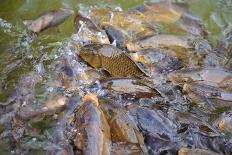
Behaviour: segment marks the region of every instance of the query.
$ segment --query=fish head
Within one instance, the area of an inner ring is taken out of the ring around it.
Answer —
[[[52,11],[51,12],[52,17],[53,15],[53,19],[51,25],[53,26],[57,25],[61,23],[66,19],[71,16],[74,12],[73,10],[69,9],[60,8],[60,9]]]
[[[101,57],[99,56],[97,48],[95,48],[95,45],[88,45],[84,47],[80,50],[80,57],[86,62],[90,65],[95,68],[100,68],[102,66]],[[93,47],[90,47],[91,46]]]
[[[97,107],[99,104],[98,97],[96,95],[89,93],[90,94],[86,94],[83,98],[83,101],[84,103],[89,101],[93,102]]]
[[[74,20],[74,25],[77,31],[79,31],[80,28],[82,24],[86,24],[84,25],[91,31],[95,32],[99,32],[101,31],[97,26],[92,20],[88,18],[83,16],[81,13],[77,13],[77,14]]]

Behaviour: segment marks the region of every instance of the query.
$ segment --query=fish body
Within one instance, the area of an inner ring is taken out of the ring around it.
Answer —
[[[75,18],[74,21],[74,26],[76,30],[77,34],[76,38],[74,39],[76,42],[77,46],[81,47],[84,45],[92,43],[110,44],[110,42],[105,31],[101,30],[92,20],[88,18],[83,16],[82,14],[78,13]],[[78,45],[79,44],[81,45]]]
[[[135,144],[144,145],[144,139],[142,135],[139,131],[137,127],[131,119],[126,110],[119,104],[110,99],[104,98],[100,98],[100,106],[104,113],[108,121],[111,128],[111,131],[114,142],[126,142],[131,144]]]
[[[74,25],[77,32],[81,27],[83,23],[91,30],[96,32],[100,31],[100,30],[95,23],[88,18],[85,17],[79,13],[78,13],[75,18],[74,21]]]
[[[220,131],[227,133],[232,133],[232,114],[227,114],[229,115],[225,115],[223,116],[218,124],[218,127]]]
[[[115,77],[136,77],[147,76],[146,74],[125,52],[111,45],[90,44],[90,45],[85,46],[81,49],[80,53],[80,57],[85,61],[91,66],[95,68],[101,68],[105,70]]]
[[[185,68],[187,69],[182,69],[171,73],[169,74],[169,78],[173,83],[178,84],[182,84],[186,82],[200,82],[211,86],[224,87],[229,87],[230,83],[230,78],[232,77],[232,73],[225,70],[212,68]]]
[[[179,149],[181,150],[178,151],[178,155],[198,155],[196,154],[201,155],[219,155],[219,154],[210,150],[202,149],[197,149],[199,148],[193,149],[183,147]]]
[[[209,86],[211,85],[207,85],[200,83],[195,82],[191,83],[185,83],[183,87],[183,92],[187,93],[190,97],[193,103],[202,104],[212,109],[220,107],[231,107],[232,105],[232,93],[224,90],[217,87]]]
[[[135,98],[148,98],[156,96],[160,96],[160,93],[155,89],[150,86],[141,80],[128,78],[117,78],[113,79],[105,80],[100,80],[101,86],[104,88],[122,95],[129,96],[127,97],[131,96]]]
[[[127,49],[130,51],[138,51],[144,49],[154,48],[163,47],[176,46],[186,48],[191,48],[188,43],[187,39],[183,37],[179,36],[169,35],[163,34],[159,34],[161,35],[154,35],[152,36],[138,41],[127,43]]]
[[[58,25],[65,21],[65,19],[66,19],[73,14],[73,11],[69,9],[62,9],[62,8],[60,9],[49,11],[41,15],[35,19],[30,21],[29,20],[25,21],[24,22],[25,25],[27,29],[28,30],[32,32],[37,33],[42,32],[42,31],[51,27],[57,26]]]
[[[125,48],[126,41],[128,40],[128,36],[123,31],[117,27],[112,25],[105,25],[104,28],[111,43],[114,43],[115,42],[117,47],[123,49]]]
[[[83,154],[88,155],[105,155],[110,154],[109,146],[110,144],[110,129],[109,127],[106,119],[100,108],[98,108],[98,102],[94,96],[88,96],[83,98],[84,101],[82,105],[78,110],[76,114],[76,118],[77,126],[76,125],[77,132],[74,143],[78,150],[80,150]]]

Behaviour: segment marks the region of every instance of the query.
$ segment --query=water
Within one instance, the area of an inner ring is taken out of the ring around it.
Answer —
[[[56,145],[57,141],[51,136],[64,130],[67,131],[67,135],[61,135],[61,141],[66,136],[68,140],[67,145],[72,142],[74,130],[72,123],[68,124],[68,129],[58,125],[70,121],[74,116],[74,110],[81,102],[79,97],[89,92],[95,93],[100,97],[108,97],[120,103],[126,108],[142,131],[149,154],[158,154],[153,150],[158,150],[164,154],[167,149],[169,153],[187,145],[194,148],[201,145],[216,152],[232,152],[230,147],[223,148],[231,143],[230,134],[218,133],[214,128],[216,126],[197,119],[192,114],[196,115],[200,118],[210,119],[217,125],[230,110],[229,108],[221,107],[212,112],[208,109],[201,108],[190,102],[188,97],[196,94],[184,95],[175,87],[171,90],[177,89],[173,95],[170,90],[170,86],[164,82],[168,73],[173,69],[172,64],[178,63],[176,70],[180,67],[209,66],[231,70],[231,38],[232,20],[231,16],[232,0],[226,0],[192,0],[184,1],[172,0],[185,9],[191,11],[200,18],[191,15],[196,21],[200,20],[207,35],[197,27],[184,27],[183,30],[177,29],[170,23],[165,23],[163,27],[157,23],[151,23],[162,33],[169,35],[180,36],[190,42],[194,49],[186,52],[184,48],[174,48],[175,52],[170,55],[162,53],[163,49],[159,49],[160,54],[153,56],[154,51],[144,52],[130,54],[136,55],[135,59],[139,59],[144,64],[151,62],[157,64],[147,69],[153,79],[152,84],[145,87],[140,86],[140,80],[137,87],[146,90],[154,85],[158,88],[162,85],[161,94],[166,94],[165,99],[156,98],[138,100],[135,96],[129,97],[123,93],[116,93],[117,89],[107,92],[99,81],[95,82],[102,74],[93,69],[85,63],[76,55],[79,49],[75,42],[80,42],[87,31],[82,27],[83,32],[76,33],[74,26],[74,14],[62,24],[44,31],[35,36],[26,31],[23,21],[36,18],[40,14],[53,9],[62,8],[69,8],[75,11],[79,10],[86,15],[90,15],[91,8],[105,8],[118,11],[130,11],[150,0],[133,0],[129,1],[123,0],[87,0],[56,0],[52,1],[42,0],[24,0],[18,1],[6,0],[0,4],[0,113],[0,154],[12,154],[16,153],[35,154],[43,154],[47,151],[59,150],[60,146]],[[74,103],[63,119],[60,113],[63,104],[68,101]],[[147,120],[146,111],[154,118],[154,126],[158,124],[158,128],[152,128]],[[14,120],[15,113],[21,116],[30,118],[27,123],[21,118]],[[231,100],[231,92],[225,98],[222,92],[221,99],[226,100]],[[115,86],[120,90],[127,90],[122,85],[126,87],[121,80],[121,85]],[[164,133],[160,133],[162,126],[166,127]],[[182,21],[175,21],[175,25],[181,25]],[[134,112],[139,115],[138,120],[133,116]],[[131,27],[128,31],[133,34],[135,30]],[[149,135],[150,130],[154,130],[155,135]],[[222,148],[210,145],[222,144]],[[170,20],[176,19],[179,15],[174,15]],[[137,34],[144,38],[145,33]],[[100,32],[96,37],[103,36]],[[168,122],[167,127],[162,121]],[[134,105],[141,106],[139,110]],[[204,143],[204,138],[210,142]],[[100,15],[94,20],[101,19]],[[186,22],[188,26],[194,24]],[[49,144],[52,148],[45,148]],[[161,70],[166,72],[160,75]],[[149,62],[142,61],[147,58]],[[168,60],[167,64],[161,63]],[[188,35],[184,30],[188,29]],[[185,121],[185,115],[189,120]],[[7,130],[13,132],[8,134]],[[132,90],[136,88],[132,85]],[[9,105],[6,109],[4,105]],[[87,36],[92,34],[88,32]],[[165,49],[170,51],[174,49]],[[173,40],[165,40],[170,42]],[[95,85],[91,85],[94,81]]]
[[[136,6],[143,3],[143,1],[133,1],[129,2],[123,1],[81,1],[69,0],[59,1],[59,0],[50,2],[45,0],[43,1],[25,1],[15,2],[12,0],[8,0],[1,3],[0,20],[0,32],[1,38],[0,49],[1,53],[0,64],[1,85],[0,96],[0,102],[6,101],[6,99],[9,95],[13,87],[17,82],[22,74],[35,69],[35,65],[40,57],[44,54],[48,52],[48,56],[45,58],[47,62],[51,53],[54,57],[53,49],[58,48],[60,44],[59,43],[70,37],[70,35],[74,33],[73,20],[73,16],[70,18],[63,24],[56,29],[56,28],[46,31],[40,35],[37,41],[31,44],[26,35],[24,29],[23,21],[36,18],[40,14],[44,12],[62,7],[65,8],[70,8],[74,10],[78,9],[80,5],[90,5],[107,6],[118,5],[123,8],[128,9]],[[11,62],[13,61],[16,62],[18,61],[17,65]],[[26,54],[29,58],[24,58]],[[30,66],[26,61],[30,61]],[[31,58],[29,56],[33,57],[32,61]]]
[[[140,5],[145,1],[135,0],[129,2],[116,0],[114,1],[78,1],[70,0],[47,2],[49,1],[32,1],[34,2],[26,1],[15,2],[12,0],[8,0],[1,3],[0,20],[0,33],[1,37],[0,48],[1,53],[0,62],[0,77],[1,81],[0,98],[1,102],[5,101],[13,87],[17,82],[21,74],[36,68],[35,64],[41,60],[37,60],[45,53],[55,55],[51,52],[60,45],[59,43],[70,37],[70,35],[74,33],[73,20],[73,16],[57,28],[51,29],[41,33],[37,41],[31,44],[26,35],[24,29],[23,20],[33,19],[43,12],[61,7],[66,8],[70,8],[74,10],[78,9],[80,5],[95,5],[103,7],[107,7],[118,6],[125,10],[128,10]],[[198,15],[202,19],[205,26],[209,32],[209,36],[208,36],[212,43],[216,44],[215,42],[220,39],[225,38],[225,32],[230,30],[231,20],[229,16],[230,10],[230,4],[227,4],[226,0],[221,0],[216,3],[212,0],[197,1],[188,1],[190,7],[189,9]],[[219,4],[224,9],[219,9]],[[47,62],[49,62],[49,58],[45,58]],[[26,54],[29,58],[24,58]],[[31,61],[29,66],[27,61]]]

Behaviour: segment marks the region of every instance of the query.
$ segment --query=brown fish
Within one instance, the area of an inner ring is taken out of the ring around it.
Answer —
[[[90,44],[83,47],[80,52],[80,57],[90,65],[95,68],[99,69],[100,68],[105,70],[115,77],[136,77],[147,76],[146,74],[125,52],[111,45]]]
[[[215,136],[219,136],[220,134],[215,128],[211,127],[211,125],[209,123],[196,115],[190,114],[192,113],[184,112],[177,112],[176,111],[175,116],[179,123],[183,124],[187,125],[185,124],[197,126],[199,127],[199,131],[201,134],[214,137]]]
[[[86,26],[87,24],[87,27],[92,31],[96,31],[94,32],[99,31],[100,31],[100,30],[95,23],[88,18],[85,17],[79,13],[78,12],[74,20],[74,25],[77,32],[81,27],[83,22]]]
[[[62,59],[60,63],[62,64],[62,66],[60,70],[59,77],[61,82],[64,89],[68,91],[75,91],[78,85],[78,83],[76,79],[76,74],[74,70],[74,68],[70,63],[68,58],[63,58],[65,59]]]
[[[227,133],[232,133],[232,114],[231,113],[223,116],[218,124],[218,127],[220,131]]]
[[[104,29],[106,32],[110,42],[113,43],[115,43],[118,48],[124,49],[125,47],[125,45],[126,43],[129,38],[129,36],[122,30],[116,26],[110,25],[106,25],[105,24]]]
[[[5,105],[12,104],[10,105],[16,104],[20,104],[18,105],[25,104],[29,104],[34,102],[35,100],[35,87],[37,83],[41,81],[40,77],[36,74],[33,72],[31,73],[29,73],[21,78],[19,81],[19,82],[13,91],[11,95],[7,100],[8,101],[1,103],[0,101],[0,105],[3,105],[8,109],[15,110],[16,107],[12,106],[5,106]],[[0,114],[9,112],[6,109],[1,111],[0,110]],[[12,107],[13,109],[11,109]]]
[[[184,11],[183,8],[178,7],[175,5],[171,5],[170,3],[164,2],[160,2],[162,3],[147,3],[143,5],[138,8],[134,9],[134,10],[133,14],[130,14],[135,18],[148,22],[154,21],[159,22],[165,24],[172,24],[179,20]],[[135,11],[137,14],[134,13]]]
[[[139,20],[135,18],[133,18],[133,16],[127,12],[119,11],[112,11],[112,9],[91,9],[90,13],[89,14],[90,19],[94,21],[100,28],[105,28],[105,26],[112,25],[121,31],[122,30],[127,36],[129,40],[134,40],[142,37],[142,38],[153,35],[158,33],[158,25],[152,23],[152,24],[145,22]]]
[[[74,21],[74,26],[77,32],[77,36],[74,40],[76,41],[76,45],[80,47],[84,46],[83,45],[83,44],[96,43],[106,44],[110,44],[110,42],[105,31],[101,30],[93,21],[86,17],[85,17],[79,13],[78,13],[75,18]]]
[[[186,48],[191,48],[188,43],[187,38],[180,36],[169,35],[163,34],[159,34],[161,35],[154,35],[150,37],[137,41],[128,43],[126,45],[128,50],[131,51],[138,51],[144,49],[154,48],[163,47],[176,46]]]
[[[105,155],[110,154],[110,147],[109,149],[110,141],[110,129],[106,119],[103,113],[100,108],[98,108],[99,103],[97,98],[95,95],[89,94],[84,96],[82,105],[78,110],[76,114],[76,119],[77,127],[76,125],[77,133],[74,142],[77,149],[81,151],[83,154],[88,155]]]
[[[171,73],[169,74],[169,78],[173,83],[178,84],[182,84],[186,82],[200,82],[211,86],[215,86],[223,88],[228,87],[229,87],[230,84],[231,86],[230,79],[232,77],[232,73],[222,69],[208,68],[185,68],[187,69],[182,69]]]
[[[112,146],[111,151],[111,155],[123,155],[121,154],[126,155],[145,155],[145,153],[139,148],[140,147],[133,144],[131,144],[119,142],[117,143],[113,143]]]
[[[183,92],[187,93],[190,97],[194,103],[201,104],[203,104],[203,106],[207,106],[207,108],[212,108],[212,111],[214,108],[221,107],[232,107],[232,93],[224,90],[217,87],[209,86],[211,85],[207,85],[200,83],[195,82],[191,83],[185,83],[183,87]]]
[[[217,153],[209,150],[201,149],[196,149],[198,148],[194,149],[186,148],[183,147],[179,149],[181,150],[178,151],[178,155],[220,155]]]
[[[29,20],[24,21],[24,23],[27,29],[32,32],[37,33],[38,33],[48,28],[56,26],[60,24],[66,20],[64,19],[66,19],[73,14],[73,11],[69,9],[61,9],[54,10],[44,13],[35,19],[31,21]]]
[[[145,83],[147,82],[138,79],[124,78],[114,78],[112,79],[100,80],[101,86],[104,88],[122,95],[127,97],[140,98],[150,98],[156,96],[160,96],[160,93],[155,89],[151,87],[153,86],[148,86],[150,85]]]
[[[224,89],[228,91],[232,91],[232,75],[231,75],[227,77],[222,80],[218,85],[219,87]]]
[[[111,128],[111,131],[114,142],[127,142],[127,143],[143,145],[144,144],[144,140],[142,135],[139,131],[137,127],[130,118],[125,109],[117,103],[110,99],[104,98],[100,98],[100,106],[104,113],[108,121]]]

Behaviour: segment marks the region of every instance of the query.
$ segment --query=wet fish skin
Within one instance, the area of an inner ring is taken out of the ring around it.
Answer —
[[[53,10],[49,11],[44,13],[35,19],[31,21],[29,20],[24,21],[24,25],[26,26],[27,30],[32,31],[30,32],[38,33],[43,31],[51,27],[57,26],[58,25],[65,21],[65,20],[73,14],[73,11],[69,9],[65,9],[59,8],[61,9]]]
[[[126,44],[128,50],[131,51],[138,51],[143,49],[156,48],[160,47],[175,46],[186,48],[191,48],[188,44],[187,39],[179,36],[169,35],[162,34],[158,35],[154,35],[150,37],[137,41],[134,42],[130,42]]]
[[[104,113],[108,121],[111,128],[111,131],[114,142],[125,142],[129,143],[134,144],[144,145],[144,139],[142,135],[139,131],[137,127],[134,123],[130,118],[125,109],[121,105],[114,101],[110,99],[101,97],[100,100],[100,106]]]
[[[170,73],[168,76],[168,77],[173,83],[178,84],[182,84],[186,82],[190,83],[191,82],[200,82],[211,86],[224,87],[229,87],[230,84],[231,86],[230,79],[232,77],[232,73],[225,70],[212,68],[185,68],[187,69],[183,69]]]
[[[214,110],[215,108],[222,107],[232,107],[232,93],[224,90],[217,87],[212,86],[203,84],[201,83],[193,82],[195,83],[185,83],[183,87],[183,92],[187,93],[190,97],[194,103],[201,104],[202,104],[211,110]]]
[[[56,154],[63,155],[74,155],[73,149],[71,145],[67,144],[62,144],[59,146],[57,146],[53,144],[54,145],[49,145],[49,149],[46,154],[49,155],[58,155]]]
[[[232,75],[230,76],[229,76],[225,78],[218,84],[220,88],[222,88],[228,91],[232,91]]]
[[[155,135],[159,134],[161,135],[165,135],[169,138],[167,139],[172,139],[176,133],[177,128],[175,123],[171,120],[165,116],[163,112],[158,110],[151,110],[146,108],[142,108],[140,107],[136,109],[136,114],[139,126],[144,130],[151,134]]]
[[[82,24],[80,23],[83,22],[91,31],[95,32],[99,32],[100,30],[95,23],[88,18],[85,17],[79,13],[78,12],[74,20],[74,25],[77,32],[81,27]]]
[[[179,149],[181,150],[178,151],[178,155],[220,155],[217,153],[209,150],[201,149],[197,149],[199,148],[194,149],[186,148],[183,147]]]
[[[74,40],[76,41],[75,43],[77,47],[81,47],[84,45],[92,43],[110,44],[110,42],[108,39],[106,32],[100,29],[92,20],[88,18],[83,16],[81,13],[77,13],[77,14],[74,20],[74,26],[78,35]]]
[[[12,106],[5,106],[7,105],[11,105],[15,104],[19,105],[23,104],[22,101],[27,104],[32,103],[35,101],[35,95],[34,90],[37,83],[41,80],[39,76],[33,72],[31,72],[21,78],[21,79],[13,91],[11,95],[7,100],[8,101],[1,103],[0,101],[0,108],[5,108],[7,109],[0,111],[0,115],[3,113],[7,113],[10,109],[13,110],[14,108],[14,111],[16,107]]]
[[[106,155],[110,154],[110,146],[109,148],[110,142],[110,129],[106,119],[103,113],[100,108],[98,108],[99,103],[96,97],[96,96],[89,95],[86,97],[84,97],[82,106],[79,108],[76,114],[76,118],[77,126],[76,125],[77,133],[74,142],[77,149],[81,151],[83,154],[88,155]]]
[[[130,53],[131,56],[134,60],[143,64],[148,68],[155,71],[156,72],[161,72],[161,73],[165,72],[169,72],[174,70],[178,70],[182,68],[183,67],[183,63],[182,60],[176,57],[165,53],[166,51],[166,49],[161,48],[158,48],[154,49],[148,49],[139,51],[135,53]]]
[[[190,114],[192,113],[182,112],[176,112],[175,114],[175,118],[177,119],[179,123],[184,124],[192,125],[193,123],[196,127],[197,126],[201,127],[199,131],[202,135],[206,135],[212,137],[219,136],[220,134],[215,128],[211,127],[211,125],[206,121],[202,120],[202,118],[201,118],[196,115]]]
[[[90,45],[85,46],[81,49],[80,53],[80,57],[85,61],[91,66],[98,69],[101,68],[109,72],[112,76],[117,77],[138,77],[147,76],[145,72],[143,72],[135,62],[123,51],[111,45],[90,44]]]
[[[125,49],[125,48],[126,44],[125,46],[127,39],[128,41],[128,38],[125,33],[122,33],[124,32],[115,26],[111,25],[105,25],[104,27],[104,31],[105,30],[110,41],[112,43],[116,42],[116,45],[118,48]]]
[[[63,112],[59,113],[57,123],[53,132],[51,141],[52,143],[47,146],[47,154],[50,155],[58,155],[56,154],[63,155],[74,155],[73,146],[69,143],[68,139],[69,139],[67,135],[65,133],[66,129],[70,126],[71,121],[69,121],[73,119],[73,114],[76,108],[80,106],[81,103],[79,95],[74,95],[72,98],[67,101],[66,108]]]
[[[60,70],[59,77],[63,87],[64,87],[65,90],[70,91],[70,92],[75,91],[76,87],[77,87],[78,83],[76,79],[76,73],[73,66],[71,64],[68,58],[64,58],[61,62],[62,66]]]
[[[219,124],[218,122],[218,127],[220,131],[227,133],[232,133],[232,114],[229,114],[225,115],[221,118]]]
[[[137,99],[140,98],[150,98],[156,96],[156,97],[161,95],[160,94],[155,88],[152,88],[152,86],[150,86],[144,81],[138,79],[126,78],[110,78],[108,79],[100,80],[101,86],[104,88],[117,93],[127,97],[132,97]]]

